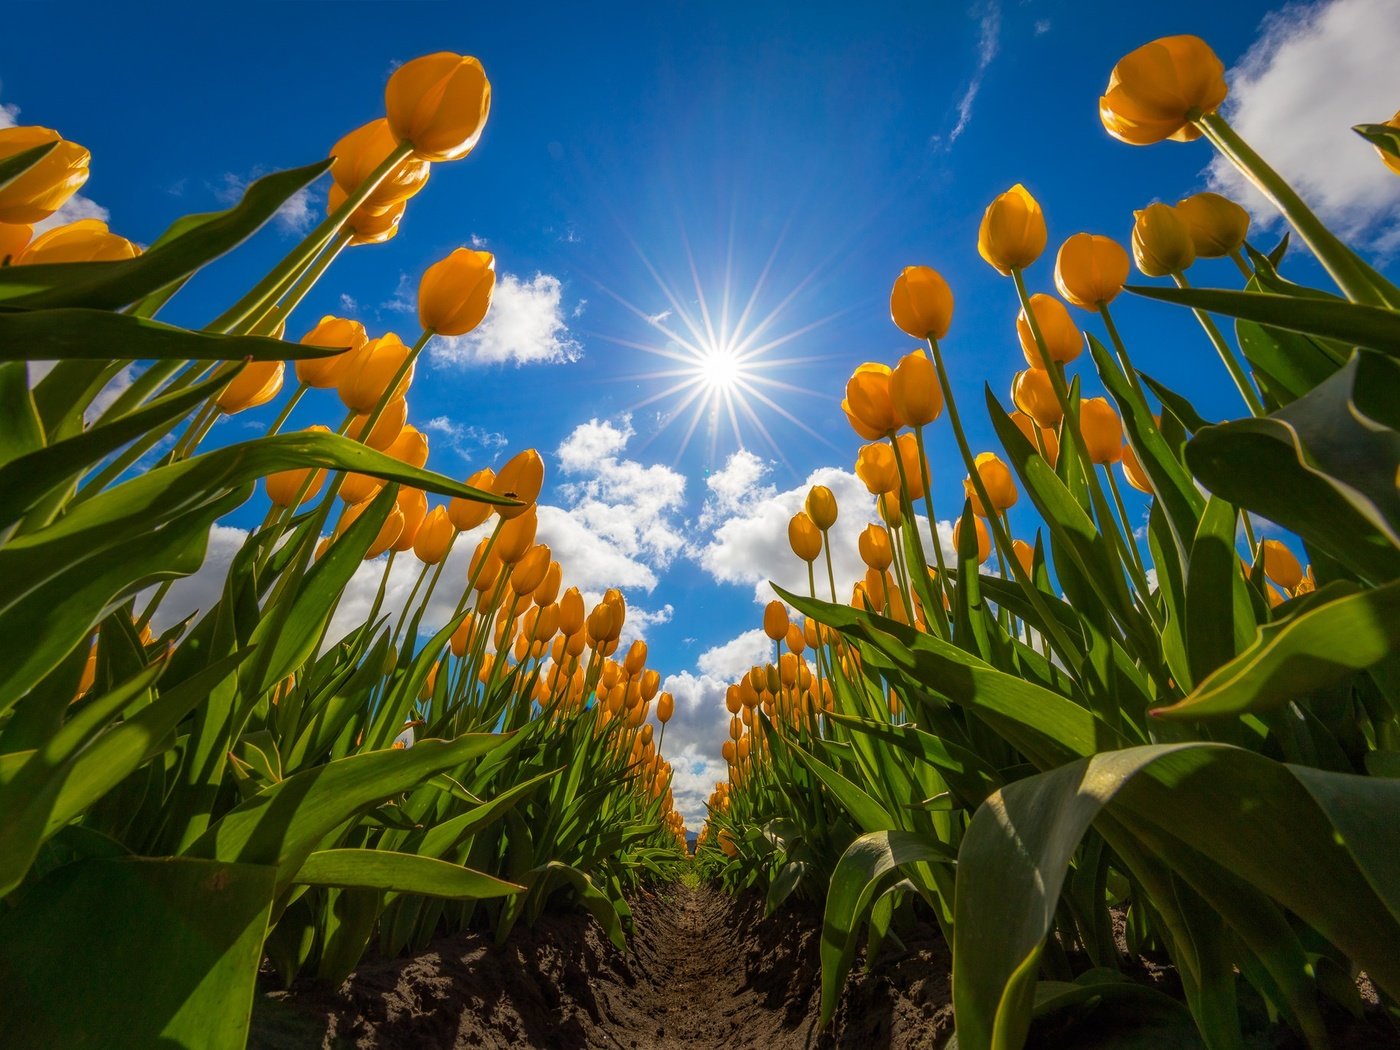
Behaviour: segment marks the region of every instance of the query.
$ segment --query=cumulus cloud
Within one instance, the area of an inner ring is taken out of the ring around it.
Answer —
[[[506,272],[498,278],[490,311],[479,327],[467,335],[434,340],[432,356],[438,363],[462,366],[473,364],[540,364],[573,362],[582,355],[582,347],[572,336],[567,325],[562,284],[556,276],[538,272],[528,280]]]
[[[1352,242],[1386,254],[1400,248],[1400,181],[1382,165],[1373,148],[1349,129],[1353,124],[1386,121],[1400,104],[1400,5],[1391,0],[1330,0],[1316,4],[1288,7],[1265,18],[1260,36],[1228,75],[1231,90],[1224,112],[1241,135],[1288,180],[1330,226]],[[1211,188],[1246,203],[1261,224],[1278,223],[1279,215],[1231,164],[1216,156],[1206,172]]]

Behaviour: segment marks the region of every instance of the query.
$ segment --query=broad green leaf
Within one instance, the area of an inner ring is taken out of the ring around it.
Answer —
[[[28,383],[27,368],[22,362],[0,363],[0,475],[4,475],[2,467],[43,447],[45,440],[44,429]],[[8,487],[0,481],[0,491],[6,492],[6,500],[10,499]]]
[[[1394,158],[1400,158],[1400,129],[1390,124],[1380,123],[1359,124],[1352,127],[1353,131],[1380,150]]]
[[[1249,611],[1244,597],[1235,545],[1236,512],[1232,505],[1217,497],[1212,497],[1200,518],[1187,565],[1184,633],[1192,681],[1196,683],[1236,655],[1235,640],[1242,626],[1237,621]]]
[[[580,904],[598,921],[613,944],[621,952],[627,952],[627,947],[617,907],[609,897],[601,891],[585,872],[559,861],[551,861],[528,872],[520,880],[529,887],[531,892],[547,896],[552,886],[560,882],[568,885],[577,896]]]
[[[357,888],[467,900],[483,899],[524,893],[526,888],[459,865],[429,857],[374,849],[343,848],[312,852],[303,862],[291,881],[297,884]]]

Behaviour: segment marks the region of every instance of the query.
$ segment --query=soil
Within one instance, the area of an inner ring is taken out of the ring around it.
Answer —
[[[920,1050],[942,1046],[952,1029],[948,948],[934,926],[902,931],[902,946],[888,941],[871,973],[853,972],[830,1030],[818,1030],[820,987],[820,911],[798,905],[766,921],[757,899],[733,899],[712,889],[675,886],[633,901],[635,925],[628,954],[619,953],[585,913],[549,914],[531,930],[519,929],[499,948],[486,935],[466,934],[442,939],[411,959],[368,959],[339,989],[297,988],[288,993],[267,991],[259,997],[249,1046],[257,1050],[429,1048],[667,1050],[830,1048]]]

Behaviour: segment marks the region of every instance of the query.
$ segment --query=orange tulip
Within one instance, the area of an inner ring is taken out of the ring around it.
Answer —
[[[448,505],[448,514],[454,526],[460,531],[468,531],[484,522],[493,509],[493,505],[478,501],[454,497]],[[465,484],[480,491],[492,491],[495,480],[495,472],[489,468],[483,468],[466,479]]]
[[[1038,203],[1024,187],[1018,183],[992,201],[986,210],[979,230],[978,249],[982,258],[1004,275],[1010,275],[1013,269],[1023,269],[1035,261],[1044,250],[1047,234],[1044,216]]]
[[[413,543],[415,554],[424,564],[431,565],[439,564],[446,558],[456,534],[445,507],[436,505],[427,515],[418,529]]]
[[[364,327],[357,321],[326,315],[300,340],[303,345],[331,348],[343,348],[343,353],[330,357],[294,361],[295,371],[299,382],[311,387],[326,389],[336,387],[341,370],[368,341]]]
[[[284,361],[249,361],[216,396],[215,403],[223,413],[230,415],[265,404],[273,399],[282,387],[284,371]]]
[[[398,68],[391,76],[386,87],[385,100],[388,123],[398,141],[413,146],[415,157],[430,161],[448,161],[466,156],[475,146],[488,118],[491,99],[491,86],[478,59],[449,52],[438,52],[409,61]]]
[[[903,425],[919,427],[927,425],[935,421],[943,410],[943,396],[934,364],[920,350],[903,357],[891,373],[889,384],[889,395],[896,419]]]
[[[1019,497],[1011,472],[1007,466],[994,452],[982,452],[975,457],[975,466],[990,501],[994,512],[1002,512],[1015,505]],[[978,496],[970,476],[964,479],[964,490],[975,514],[986,518],[987,513]]]
[[[1129,144],[1144,145],[1166,140],[1191,141],[1201,134],[1192,122],[1198,116],[1215,112],[1228,94],[1223,64],[1206,43],[1193,35],[1163,37],[1140,47],[1123,57],[1113,68],[1105,94],[1100,99],[1100,118],[1106,130],[1114,137]]]
[[[31,265],[88,262],[109,262],[130,259],[140,254],[140,250],[133,242],[110,232],[106,223],[96,219],[81,219],[74,222],[51,229],[35,238],[14,260],[14,265]]]
[[[1070,363],[1081,354],[1084,344],[1083,337],[1071,319],[1067,309],[1058,298],[1037,292],[1030,297],[1029,304],[1050,360],[1059,363]],[[1017,315],[1016,329],[1026,362],[1033,368],[1048,368],[1035,339],[1024,307]]]
[[[494,508],[499,516],[504,519],[515,518],[529,511],[537,500],[543,484],[544,470],[542,459],[536,449],[527,449],[512,457],[496,475],[491,489],[495,495],[520,501],[521,505],[512,507],[498,506]]]
[[[891,317],[897,327],[915,339],[941,339],[945,337],[950,326],[954,303],[952,292],[940,273],[927,266],[911,266],[904,269],[893,285],[890,300]]]
[[[57,131],[39,126],[0,127],[0,161],[48,143],[57,143],[45,156],[0,188],[0,223],[28,225],[42,221],[59,210],[88,179],[90,155],[87,149],[61,138]]]
[[[1015,374],[1012,388],[1012,400],[1019,410],[1029,416],[1041,427],[1053,427],[1061,421],[1063,413],[1048,373],[1042,369],[1032,368]]]
[[[891,399],[890,388],[891,370],[883,364],[869,362],[859,366],[848,381],[846,388],[846,396],[841,406],[857,433],[868,441],[877,440],[895,430],[899,424]]]
[[[371,340],[347,363],[337,385],[338,394],[345,405],[357,413],[368,414],[378,403],[400,369],[409,358],[411,351],[395,334],[389,333],[379,338]],[[390,394],[390,400],[404,397],[412,380],[414,370],[411,365]]]
[[[282,507],[292,506],[294,499],[299,506],[314,497],[320,490],[327,474],[325,469],[314,470],[308,467],[292,469],[271,473],[264,479],[269,499],[275,504]],[[308,432],[330,433],[327,427],[316,425],[308,428]],[[297,496],[304,484],[308,486],[298,501]]]
[[[489,252],[458,248],[443,259],[429,267],[421,278],[418,293],[418,310],[420,322],[424,329],[448,337],[464,335],[476,328],[485,317],[490,306],[495,284],[494,256]]]
[[[1108,464],[1116,462],[1121,458],[1123,444],[1121,420],[1104,397],[1084,399],[1079,406],[1081,430],[1089,457],[1095,464]]]
[[[899,482],[897,465],[894,451],[885,442],[875,442],[862,446],[858,454],[854,471],[871,493],[875,495],[885,492],[897,490]]]
[[[986,526],[981,518],[975,515],[971,520],[975,528],[977,548],[977,560],[979,564],[984,563],[990,555],[991,545],[990,536]],[[954,524],[953,537],[955,549],[960,549],[960,539],[962,528],[966,520],[961,515]]]
[[[1055,283],[1062,296],[1072,304],[1084,309],[1097,310],[1114,299],[1121,292],[1129,274],[1130,264],[1127,252],[1112,238],[1079,232],[1067,239],[1061,247],[1056,258]]]

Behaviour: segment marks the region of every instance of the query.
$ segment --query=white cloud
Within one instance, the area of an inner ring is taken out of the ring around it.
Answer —
[[[964,131],[971,119],[975,101],[980,91],[987,70],[998,53],[1001,22],[1001,9],[999,0],[984,0],[979,11],[977,62],[972,76],[957,106],[958,117],[954,126],[948,134],[944,146],[948,149]]]
[[[491,307],[484,321],[473,331],[463,336],[439,338],[433,342],[432,356],[439,363],[456,365],[513,363],[517,365],[573,362],[582,355],[582,347],[570,334],[563,305],[563,289],[559,278],[539,272],[527,280],[505,272],[498,278]]]
[[[696,665],[702,674],[721,679],[727,682],[733,681],[755,664],[771,662],[773,651],[773,644],[761,627],[756,627],[737,636],[728,642],[705,651],[698,657]]]
[[[1034,24],[1033,31],[1036,36],[1040,36],[1046,34],[1051,30],[1052,26],[1051,20],[1047,18],[1040,18]]]
[[[0,128],[5,128],[17,126],[18,122],[18,116],[20,111],[18,106],[13,104],[0,104]]]
[[[461,424],[445,416],[436,416],[423,425],[426,431],[442,435],[448,446],[469,462],[484,454],[491,459],[508,444],[504,434],[473,425]]]
[[[317,199],[311,187],[303,187],[295,192],[282,203],[274,214],[273,221],[280,231],[289,235],[299,235],[308,232],[317,221]],[[226,204],[233,205],[241,199],[250,183],[267,172],[255,168],[251,175],[245,176],[230,172],[224,174],[222,184],[214,188],[214,197]]]
[[[1235,128],[1341,236],[1382,253],[1400,249],[1400,180],[1384,167],[1373,148],[1349,129],[1354,124],[1388,120],[1400,102],[1400,5],[1391,0],[1332,0],[1310,5],[1288,7],[1265,18],[1259,38],[1229,74],[1231,90],[1224,111]],[[1278,214],[1230,163],[1217,156],[1206,171],[1211,188],[1246,203],[1261,224],[1278,222]]]

